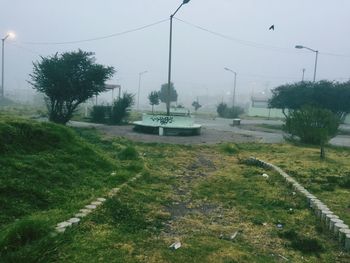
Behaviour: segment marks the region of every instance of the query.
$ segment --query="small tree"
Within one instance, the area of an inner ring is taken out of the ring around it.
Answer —
[[[308,106],[306,106],[300,109],[296,110],[289,113],[285,121],[284,130],[289,133],[293,136],[299,136],[301,143],[306,143],[318,145],[320,146],[320,156],[322,159],[325,158],[325,153],[324,146],[330,139],[336,135],[340,122],[339,118],[329,110]]]
[[[199,101],[198,103],[198,98],[196,101],[193,101],[192,105],[194,108],[197,113],[197,111],[198,109],[202,107],[202,105],[200,105]]]
[[[95,63],[94,53],[79,50],[74,52],[67,52],[60,55],[56,54],[49,57],[41,57],[41,61],[32,63],[34,67],[32,75],[30,74],[31,81],[28,82],[38,91],[45,94],[45,99],[49,115],[49,120],[61,124],[66,124],[71,118],[78,105],[84,102],[88,99],[104,91],[105,89],[105,81],[112,77],[115,71],[113,67],[107,67]]]
[[[217,107],[217,112],[220,117],[224,117],[225,116],[225,112],[226,112],[228,107],[227,104],[222,102],[223,103],[220,103]]]
[[[133,104],[134,106],[134,94],[127,93],[125,92],[122,97],[118,98],[113,104],[113,106],[111,112],[111,123],[114,124],[120,124],[125,121],[128,116],[128,110]]]
[[[158,93],[160,101],[167,104],[168,102],[167,97],[168,99],[168,84],[166,83],[161,86],[161,89],[159,93]],[[178,95],[173,83],[171,83],[170,86],[170,98],[169,103],[177,101]]]
[[[159,97],[159,93],[156,91],[152,91],[148,96],[149,101],[151,106],[152,106],[152,115],[154,111],[154,105],[159,105],[160,101]]]

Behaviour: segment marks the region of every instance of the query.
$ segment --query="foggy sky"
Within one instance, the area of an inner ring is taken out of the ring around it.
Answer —
[[[312,80],[315,54],[311,52],[294,48],[297,43],[320,51],[317,78],[342,81],[350,79],[350,0],[192,0],[189,4],[183,6],[177,15],[178,18],[221,34],[244,41],[228,40],[174,20],[173,59],[172,79],[179,94],[180,101],[193,100],[198,96],[208,95],[229,96],[233,85],[233,75],[222,68],[228,67],[238,72],[237,100],[247,99],[250,93],[272,88],[285,83],[301,80],[302,68],[306,69],[305,79]],[[26,44],[26,42],[61,42],[93,38],[129,30],[165,19],[180,5],[182,0],[0,0],[0,31],[1,39],[9,29],[17,33],[16,41],[7,40],[5,48],[5,89],[32,89],[26,82],[32,69],[32,61],[38,60],[40,55],[51,55],[55,53],[80,49],[95,52],[98,63],[114,66],[118,72],[109,83],[121,84],[124,90],[136,93],[138,86],[138,73],[146,70],[150,73],[143,75],[142,84],[141,100],[146,103],[147,94],[153,90],[159,90],[162,83],[167,83],[169,27],[169,21],[164,22],[143,30],[107,39],[79,44],[51,45]],[[267,30],[273,23],[276,27],[275,31]],[[332,53],[346,56],[332,56],[321,53]]]

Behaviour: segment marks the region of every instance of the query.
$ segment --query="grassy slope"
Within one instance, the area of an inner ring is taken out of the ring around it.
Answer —
[[[322,232],[303,199],[287,188],[279,176],[268,171],[271,178],[267,180],[260,176],[264,171],[259,168],[246,166],[239,163],[239,159],[253,155],[281,166],[309,188],[348,221],[348,213],[342,210],[348,207],[347,198],[350,190],[340,185],[341,180],[326,178],[330,174],[346,177],[350,166],[347,162],[350,151],[345,149],[328,149],[329,160],[322,162],[318,159],[318,149],[280,145],[246,144],[220,147],[163,145],[155,144],[135,144],[122,139],[103,140],[90,130],[72,130],[64,127],[43,123],[29,123],[25,121],[11,121],[7,119],[0,122],[1,187],[0,195],[2,208],[0,242],[0,262],[114,262],[280,262],[284,256],[294,262],[349,262],[350,256],[339,251],[338,245]],[[80,225],[57,237],[48,237],[49,228],[54,224],[70,216],[89,201],[124,181],[142,169],[144,175],[84,220]],[[135,147],[142,158],[137,160],[120,161],[116,158],[126,146]],[[175,251],[168,249],[169,245],[178,239],[182,241],[182,247]],[[240,231],[234,242],[227,238],[236,231]],[[111,177],[110,172],[116,170],[118,175]],[[283,225],[283,230],[276,227],[279,223]]]
[[[110,145],[92,135],[84,130],[77,132],[65,127],[47,123],[32,122],[24,120],[1,117],[0,122],[0,205],[0,254],[6,250],[6,237],[14,231],[13,236],[17,236],[11,241],[20,246],[28,241],[19,241],[21,234],[15,234],[16,231],[29,232],[24,228],[36,221],[40,222],[39,225],[51,226],[70,217],[96,197],[105,196],[108,190],[121,184],[136,173],[134,165],[130,168],[128,163],[120,162],[117,157],[118,152],[125,146],[120,143],[118,150],[115,146],[112,151],[105,151]],[[93,144],[80,137],[83,133],[87,134]],[[111,171],[116,171],[116,175],[111,175]],[[22,234],[32,236],[36,233]],[[50,231],[48,226],[45,230]]]
[[[139,144],[136,149],[143,154],[149,174],[131,185],[117,197],[110,201],[96,214],[84,221],[80,228],[66,234],[68,240],[60,249],[60,262],[280,262],[285,257],[294,262],[349,262],[350,255],[341,253],[336,242],[332,241],[317,225],[317,221],[304,200],[287,187],[278,174],[269,173],[271,177],[267,180],[260,176],[264,171],[259,168],[242,165],[238,163],[238,155],[242,157],[251,154],[272,158],[267,152],[269,148],[264,145],[240,145],[241,149],[227,150],[238,154],[228,155],[219,147],[193,147]],[[167,247],[176,240],[182,241],[182,247],[174,252]],[[226,238],[238,230],[239,234],[234,242]],[[304,149],[308,154],[312,153],[313,149]],[[276,227],[279,223],[283,225],[283,230]],[[274,146],[272,153],[281,147]],[[280,151],[291,151],[289,147]]]

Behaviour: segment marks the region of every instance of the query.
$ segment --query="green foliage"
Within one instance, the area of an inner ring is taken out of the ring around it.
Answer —
[[[108,119],[106,118],[110,117],[111,111],[111,106],[99,105],[94,105],[90,114],[91,118],[91,121],[95,123],[104,123],[108,122]]]
[[[217,107],[217,112],[220,117],[225,118],[236,118],[245,111],[240,107],[232,106],[234,107],[228,107],[227,104],[222,102]]]
[[[168,83],[164,83],[166,84],[162,84],[161,89],[158,94],[159,94],[159,98],[161,102],[166,103],[167,103],[168,93]],[[173,83],[171,83],[170,86],[170,103],[172,102],[176,102],[178,97],[178,95]]]
[[[320,108],[328,109],[338,116],[342,121],[350,111],[350,104],[348,103],[350,99],[350,81],[343,83],[324,81],[314,83],[312,82],[301,82],[279,86],[272,91],[273,96],[269,102],[269,106],[272,108],[278,108],[283,110],[288,109],[292,110],[301,109],[304,105],[309,105]]]
[[[126,120],[128,116],[128,111],[130,107],[134,104],[134,94],[132,94],[125,92],[122,97],[118,98],[114,103],[111,111],[111,115],[110,122],[113,124],[120,124],[124,122],[126,122]]]
[[[40,61],[33,63],[34,68],[32,74],[30,74],[31,81],[29,83],[38,91],[45,94],[46,103],[49,114],[49,120],[61,124],[66,124],[71,118],[74,112],[81,103],[105,90],[105,81],[112,77],[115,71],[113,67],[108,67],[95,63],[94,53],[79,50],[74,52],[66,52],[60,55],[56,54],[49,57],[42,57]]]
[[[159,92],[156,91],[152,91],[148,96],[149,101],[151,106],[152,106],[152,112],[153,114],[154,106],[155,105],[159,105],[160,101],[159,96]]]
[[[23,219],[13,224],[1,235],[0,244],[0,251],[6,252],[13,251],[17,250],[22,247],[38,240],[45,236],[51,231],[51,227],[49,226],[47,222],[38,220],[28,219]]]
[[[203,106],[199,104],[198,99],[197,101],[193,101],[192,105],[195,109],[195,111],[196,111]]]
[[[48,123],[31,122],[19,119],[17,120],[2,118],[0,121],[0,155],[6,153],[14,152],[21,153],[30,153],[60,148],[65,144],[71,142],[73,139],[73,134],[70,130]]]
[[[139,155],[135,147],[131,146],[127,146],[127,147],[120,151],[118,155],[118,158],[121,160],[134,160],[138,159]]]
[[[235,154],[239,152],[239,151],[238,147],[234,144],[228,143],[224,144],[223,143],[220,147],[221,151],[225,153],[231,154]]]
[[[297,110],[291,111],[287,117],[285,121],[284,130],[293,136],[297,136],[302,143],[312,144],[321,146],[321,157],[324,158],[324,154],[323,149],[324,145],[333,137],[337,134],[338,129],[340,122],[338,118],[329,110],[307,106]]]
[[[290,241],[290,247],[303,253],[308,254],[318,254],[324,251],[324,248],[318,239],[314,238],[310,238],[303,236],[299,234],[294,230],[286,230],[277,234],[279,235],[279,236]]]
[[[145,218],[145,213],[146,211],[144,206],[138,205],[134,203],[129,202],[120,200],[118,197],[114,197],[108,200],[107,200],[105,204],[107,211],[111,218],[113,223],[118,226],[118,228],[128,233],[135,233],[142,230],[146,230],[149,224]]]

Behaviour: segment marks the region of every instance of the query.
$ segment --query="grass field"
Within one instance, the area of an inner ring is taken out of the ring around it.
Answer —
[[[327,148],[327,158],[324,162],[319,159],[319,149],[302,146],[253,144],[226,144],[215,146],[188,146],[136,143],[121,138],[105,139],[93,130],[79,129],[74,130],[55,125],[2,118],[0,122],[0,159],[1,170],[0,185],[1,211],[0,262],[95,262],[283,262],[287,259],[291,262],[350,262],[350,254],[341,251],[336,242],[323,232],[304,200],[287,187],[279,175],[258,167],[247,166],[240,161],[250,156],[254,156],[278,165],[295,178],[350,224],[349,209],[350,177],[349,149]],[[130,184],[90,215],[78,226],[68,230],[65,234],[53,237],[49,234],[54,224],[70,217],[78,210],[94,198],[104,196],[109,189],[117,186],[138,173],[143,174],[140,179]],[[183,245],[177,250],[172,250],[167,247],[178,240]],[[270,178],[261,177],[266,172]]]

